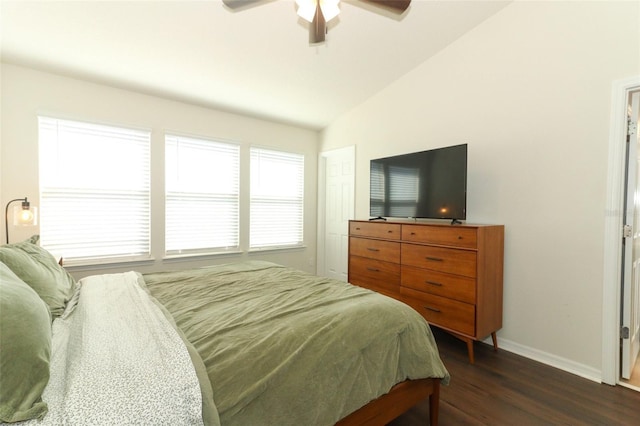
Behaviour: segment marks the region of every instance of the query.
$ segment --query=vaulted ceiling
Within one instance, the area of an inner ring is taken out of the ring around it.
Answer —
[[[507,5],[508,1],[413,0],[408,10],[400,16],[357,0],[342,0],[340,15],[329,23],[325,44],[310,45],[308,41],[308,23],[297,16],[295,0],[266,0],[252,6],[230,11],[220,0],[182,1],[44,1],[2,0],[0,4],[1,56],[3,62],[26,66],[123,88],[313,129],[322,129],[343,113],[356,106],[446,47],[467,32]]]

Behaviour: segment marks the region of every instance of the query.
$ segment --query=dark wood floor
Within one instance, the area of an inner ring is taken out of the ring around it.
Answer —
[[[441,387],[439,424],[443,426],[456,425],[640,425],[640,393],[620,386],[615,387],[593,382],[506,351],[494,352],[492,346],[475,342],[475,365],[469,365],[466,350],[466,345],[461,341],[434,328],[441,356],[451,375],[450,385]],[[428,422],[428,403],[423,402],[390,424],[394,426],[425,426]]]

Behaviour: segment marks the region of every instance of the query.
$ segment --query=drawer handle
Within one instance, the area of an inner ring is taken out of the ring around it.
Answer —
[[[412,235],[416,235],[415,232],[411,232],[410,234]]]
[[[360,227],[356,227],[356,231],[357,229],[358,231],[362,229]]]
[[[367,267],[366,269],[369,271],[375,272],[379,272],[380,270],[375,268]]]
[[[388,230],[388,233],[393,233],[393,231],[392,230]]]
[[[428,281],[425,281],[426,283],[431,285],[440,287],[444,285],[443,284],[438,282],[430,281],[426,280]]]
[[[458,239],[461,240],[464,238],[462,236],[458,236]]]
[[[367,248],[367,250],[374,252],[378,252],[380,250],[376,248],[369,248],[371,247]]]
[[[428,306],[424,306],[425,309],[433,312],[440,313],[441,311],[439,309]]]
[[[430,261],[442,262],[445,259],[435,257],[431,257],[427,256],[426,259]]]

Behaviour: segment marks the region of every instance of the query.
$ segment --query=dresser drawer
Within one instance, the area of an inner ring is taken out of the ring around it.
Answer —
[[[401,236],[401,224],[391,224],[376,222],[350,222],[350,227],[349,231],[350,235],[359,236],[363,236],[375,238],[382,238],[395,240],[399,240]]]
[[[384,241],[372,239],[354,237],[350,237],[350,245],[349,249],[351,255],[380,260],[389,262],[400,263],[400,243],[396,242]]]
[[[454,226],[445,227],[441,226],[402,225],[402,240],[406,241],[419,242],[440,245],[468,248],[477,248],[477,229]]]
[[[401,293],[402,301],[414,308],[431,324],[470,336],[475,336],[475,305],[449,299],[403,287],[401,287]]]
[[[472,304],[476,302],[476,283],[475,279],[458,275],[448,274],[431,270],[419,268],[413,266],[403,265],[401,269],[401,286],[453,299]]]
[[[448,273],[466,276],[472,278],[476,277],[476,252],[474,251],[408,244],[402,243],[401,255],[402,264]]]
[[[396,263],[385,262],[372,259],[355,256],[351,256],[349,260],[349,279],[350,283],[376,291],[395,298],[399,298],[400,294],[400,265]]]

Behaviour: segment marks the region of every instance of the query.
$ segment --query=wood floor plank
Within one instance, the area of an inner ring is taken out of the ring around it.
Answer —
[[[465,344],[447,333],[434,329],[441,356],[452,376],[450,385],[440,387],[440,426],[459,425],[624,425],[640,425],[640,393],[624,387],[600,384],[503,350],[495,352],[491,346],[480,343],[475,344],[475,365],[469,364]],[[428,403],[423,402],[392,422],[390,426],[423,426],[428,424]]]

